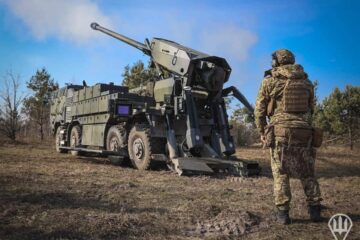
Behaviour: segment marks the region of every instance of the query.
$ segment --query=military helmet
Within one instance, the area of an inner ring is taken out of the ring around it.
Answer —
[[[294,64],[295,62],[295,58],[294,54],[290,51],[286,49],[280,49],[276,51],[272,54],[272,58],[273,60],[272,62],[272,66],[275,67],[288,64]]]

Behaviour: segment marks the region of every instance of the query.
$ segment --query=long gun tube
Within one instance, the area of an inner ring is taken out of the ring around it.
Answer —
[[[130,45],[140,50],[145,54],[149,56],[151,56],[151,50],[146,45],[141,43],[137,41],[120,34],[112,31],[108,29],[103,27],[96,23],[91,23],[91,25],[90,25],[93,30],[97,30],[102,32],[121,41]]]

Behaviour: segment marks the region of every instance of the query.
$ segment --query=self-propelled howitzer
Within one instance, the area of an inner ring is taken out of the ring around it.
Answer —
[[[224,58],[209,55],[193,49],[184,46],[169,40],[158,38],[153,38],[151,42],[146,39],[144,44],[100,26],[96,23],[92,23],[91,27],[126,43],[140,50],[150,57],[162,79],[154,83],[154,97],[160,108],[164,109],[164,116],[166,119],[165,127],[167,136],[167,146],[170,159],[178,159],[184,157],[213,157],[217,158],[228,157],[235,153],[235,146],[229,130],[229,126],[224,97],[231,93],[238,99],[253,113],[253,108],[242,94],[234,87],[224,88],[224,84],[230,77],[231,69],[227,62]],[[172,77],[166,79],[162,78],[165,71],[170,72]]]
[[[144,44],[100,26],[96,23],[92,23],[91,28],[98,30],[138,49],[151,58],[152,64],[156,69],[158,74],[156,81],[151,79],[146,87],[146,93],[148,104],[137,109],[133,104],[120,101],[115,98],[115,110],[109,110],[116,115],[119,107],[127,105],[128,116],[122,115],[120,121],[110,120],[102,131],[103,148],[112,145],[108,141],[116,141],[117,134],[113,134],[115,138],[111,138],[108,131],[116,126],[122,133],[119,148],[104,149],[110,152],[116,152],[120,155],[126,153],[136,168],[143,169],[149,168],[154,161],[166,161],[169,167],[180,174],[189,173],[211,173],[220,169],[243,175],[258,174],[260,170],[257,162],[241,161],[232,156],[235,152],[235,145],[230,130],[224,97],[231,94],[238,99],[253,113],[253,108],[242,94],[234,87],[224,88],[224,84],[230,78],[231,69],[227,62],[224,58],[209,55],[181,45],[175,42],[159,38],[153,38],[151,42],[146,39]],[[82,139],[86,139],[85,133],[81,124],[78,130],[82,135]],[[122,95],[125,102],[126,96],[136,97],[130,92],[129,95]]]

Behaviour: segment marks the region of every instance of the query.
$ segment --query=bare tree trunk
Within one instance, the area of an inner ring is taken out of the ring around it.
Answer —
[[[352,128],[350,125],[348,129],[349,133],[349,137],[350,145],[350,150],[353,150],[353,135]]]
[[[40,137],[42,141],[44,138],[43,124],[40,124]]]
[[[20,79],[20,75],[15,75],[9,70],[3,78],[3,81],[1,85],[0,100],[2,100],[0,103],[0,130],[2,133],[13,141],[15,141],[17,133],[20,131],[20,117],[19,110],[23,101],[24,96],[19,96]]]

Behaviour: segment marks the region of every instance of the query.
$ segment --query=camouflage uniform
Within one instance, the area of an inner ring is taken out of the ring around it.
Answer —
[[[314,107],[314,95],[312,83],[307,79],[307,75],[303,70],[302,65],[295,64],[295,59],[291,52],[285,50],[281,50],[274,53],[278,55],[276,60],[280,62],[273,62],[273,68],[265,72],[265,78],[261,84],[260,90],[257,97],[255,113],[255,118],[256,124],[261,134],[264,135],[269,127],[274,127],[275,131],[270,148],[271,160],[271,165],[274,181],[274,191],[275,203],[278,209],[288,210],[291,199],[291,193],[289,179],[291,177],[296,177],[300,179],[309,205],[319,205],[321,200],[319,185],[314,175],[315,148],[310,147],[308,143],[301,140],[295,131],[290,142],[288,133],[295,129],[300,129],[303,131],[312,131],[311,120]],[[284,109],[282,100],[285,86],[287,81],[293,78],[298,78],[306,79],[302,83],[309,87],[308,111],[300,113],[287,113]],[[292,159],[294,164],[302,167],[307,166],[303,169],[295,168],[288,171],[284,170],[284,166],[281,160],[285,156]],[[284,131],[283,135],[277,133],[276,128]],[[281,56],[286,56],[289,58],[281,59]],[[269,109],[269,103],[274,107]]]

